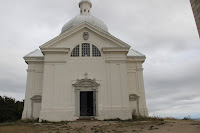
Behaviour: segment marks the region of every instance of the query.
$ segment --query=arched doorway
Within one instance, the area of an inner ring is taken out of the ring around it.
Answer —
[[[88,79],[86,76],[85,79],[77,80],[75,84],[72,85],[75,87],[75,109],[76,115],[77,117],[92,116],[97,116],[98,114],[98,86],[101,85],[97,83],[95,79]]]

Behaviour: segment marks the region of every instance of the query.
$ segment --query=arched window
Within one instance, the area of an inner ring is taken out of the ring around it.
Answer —
[[[82,57],[84,57],[87,56],[85,57],[90,56],[90,44],[88,43],[83,43],[82,46]]]
[[[101,55],[100,51],[96,46],[92,45],[92,56],[95,57],[100,57]]]
[[[87,43],[82,43],[80,47],[80,45],[78,45],[73,49],[71,53],[71,57],[81,57],[79,56],[84,57],[91,57],[89,56],[96,57],[101,57],[101,53],[99,49],[94,45]]]
[[[79,57],[79,45],[77,45],[73,50],[71,54],[71,57]]]

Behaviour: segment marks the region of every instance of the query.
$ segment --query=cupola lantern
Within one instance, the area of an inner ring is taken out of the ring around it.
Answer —
[[[91,11],[92,4],[90,0],[82,0],[79,2],[80,14],[83,15],[88,15],[92,12]]]

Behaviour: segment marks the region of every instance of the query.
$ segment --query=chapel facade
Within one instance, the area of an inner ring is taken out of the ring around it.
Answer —
[[[62,29],[61,34],[39,47],[41,48],[28,54],[24,57],[25,62],[28,64],[25,102],[22,119],[31,118],[42,120],[55,121],[72,121],[86,117],[93,117],[99,120],[119,118],[124,120],[127,119],[131,119],[133,114],[148,116],[148,111],[146,105],[145,91],[144,86],[142,65],[146,57],[142,54],[130,48],[130,46],[110,34],[106,25],[99,19],[91,15],[92,4],[90,0],[82,0],[79,2],[80,14],[65,24]]]

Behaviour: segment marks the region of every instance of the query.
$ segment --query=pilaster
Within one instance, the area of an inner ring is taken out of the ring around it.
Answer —
[[[34,84],[34,79],[35,73],[34,64],[30,64],[28,65],[27,74],[26,88],[25,99],[24,108],[22,118],[23,119],[31,118],[31,113],[32,111],[31,108],[32,110],[31,105],[31,101],[30,97],[31,98],[33,94]]]

